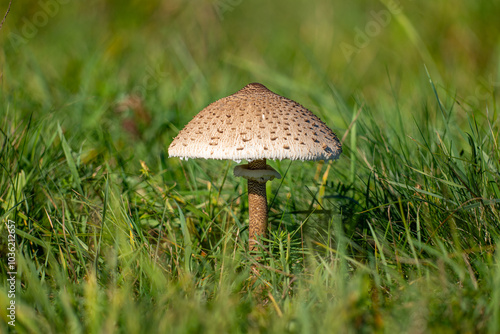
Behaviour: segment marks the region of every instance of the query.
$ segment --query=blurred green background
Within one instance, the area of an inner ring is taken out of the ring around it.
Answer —
[[[129,94],[140,93],[155,125],[169,121],[181,125],[213,99],[230,94],[250,82],[257,81],[314,109],[321,108],[321,102],[314,98],[334,88],[349,104],[359,97],[371,104],[401,96],[409,111],[422,102],[420,95],[427,95],[432,101],[425,65],[438,88],[463,103],[483,104],[496,93],[491,87],[498,88],[499,35],[497,27],[500,3],[496,1],[472,1],[443,2],[421,1],[251,1],[247,0],[189,1],[67,1],[48,0],[36,2],[15,1],[1,33],[2,51],[2,91],[14,95],[22,86],[25,97],[15,103],[26,103],[23,112],[29,114],[33,104],[49,105],[62,120],[67,112],[79,113],[78,124],[83,125],[109,118],[110,107]],[[86,111],[73,111],[70,106],[79,98],[87,101]],[[340,121],[332,125],[340,131],[347,126]],[[7,1],[2,1],[2,8],[7,9]]]

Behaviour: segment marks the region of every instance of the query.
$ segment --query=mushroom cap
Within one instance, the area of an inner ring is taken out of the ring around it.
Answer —
[[[341,144],[336,135],[316,116],[310,111],[298,103],[274,93],[261,84],[252,82],[234,94],[212,103],[196,115],[179,133],[168,148],[169,157],[217,159],[228,159],[237,161],[246,160],[251,161],[260,159],[323,160],[330,160],[337,159],[342,151]]]

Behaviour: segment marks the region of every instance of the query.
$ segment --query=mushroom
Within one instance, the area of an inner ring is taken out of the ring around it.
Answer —
[[[335,134],[316,116],[306,108],[294,101],[276,94],[260,83],[251,83],[234,94],[212,103],[196,115],[175,137],[168,150],[170,157],[215,159],[248,160],[248,164],[235,166],[234,175],[248,179],[249,225],[249,248],[252,253],[257,251],[258,239],[266,236],[268,215],[266,192],[266,182],[276,178],[280,179],[281,175],[266,163],[266,159],[317,160],[333,160],[338,158],[342,151],[341,144]]]

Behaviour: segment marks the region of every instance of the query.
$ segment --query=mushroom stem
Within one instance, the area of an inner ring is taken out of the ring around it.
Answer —
[[[266,181],[262,182],[248,179],[248,191],[249,213],[249,248],[250,252],[254,252],[258,249],[257,245],[258,238],[266,237],[268,215],[267,214],[267,204],[266,185]],[[263,159],[251,161],[248,165],[248,169],[255,170],[266,169],[266,160]]]

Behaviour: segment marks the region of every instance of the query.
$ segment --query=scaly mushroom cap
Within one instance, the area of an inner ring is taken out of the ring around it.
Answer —
[[[251,161],[259,159],[325,160],[337,159],[342,151],[341,145],[336,135],[316,116],[310,111],[294,101],[276,94],[269,90],[263,84],[251,83],[236,93],[212,103],[195,116],[179,133],[174,139],[168,150],[170,157],[215,159],[246,160]]]

